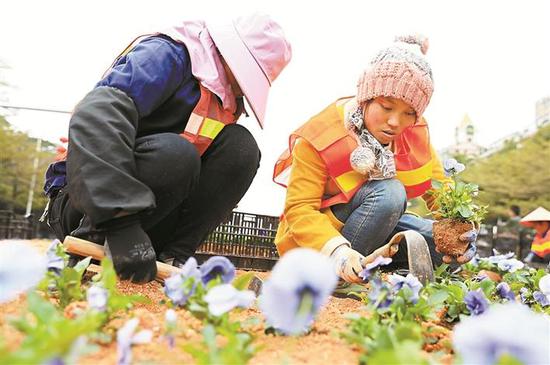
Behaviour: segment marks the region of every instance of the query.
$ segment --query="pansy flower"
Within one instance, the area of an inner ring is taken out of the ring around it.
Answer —
[[[47,258],[30,245],[16,241],[8,241],[0,244],[0,304],[14,299],[20,294],[37,285],[47,272]]]
[[[134,335],[134,333],[139,323],[139,318],[133,318],[125,323],[124,326],[117,331],[117,353],[118,351],[117,365],[131,365],[132,353],[131,349],[132,345],[149,343],[152,338],[152,332],[149,330],[143,330]]]
[[[473,315],[478,315],[484,313],[488,307],[489,303],[483,292],[480,290],[473,291],[469,291],[464,297],[464,301],[469,312]]]
[[[255,295],[253,291],[247,290],[240,291],[238,290],[230,284],[221,284],[210,289],[203,299],[208,303],[208,308],[210,313],[215,316],[219,316],[231,310],[236,307],[247,308],[252,304],[255,299]]]
[[[453,345],[455,350],[460,356],[464,364],[492,365],[497,363],[503,355],[511,356],[523,364],[550,364],[550,353],[547,348],[550,341],[550,321],[548,316],[536,313],[531,310],[526,306],[515,302],[510,302],[505,304],[497,304],[491,307],[484,313],[475,317],[467,317],[455,326],[453,334]]]
[[[212,256],[200,266],[200,270],[202,277],[202,281],[205,285],[210,281],[220,275],[223,283],[230,283],[235,276],[236,272],[235,267],[230,260],[223,256]]]
[[[419,299],[419,293],[423,286],[419,280],[413,274],[409,273],[406,277],[396,274],[393,274],[388,277],[388,281],[392,286],[392,292],[396,293],[405,287],[409,289],[411,293],[410,297],[408,298],[412,303],[416,303]]]
[[[448,177],[459,174],[461,172],[465,170],[465,165],[461,163],[459,163],[456,159],[452,158],[451,158],[444,161],[443,166],[445,175]]]
[[[190,257],[181,268],[180,272],[174,274],[164,281],[164,291],[174,305],[183,306],[187,303],[188,298],[195,292],[196,285],[201,282],[202,275],[198,267],[196,259],[192,257]]]
[[[381,266],[389,265],[392,261],[392,259],[388,257],[378,256],[372,261],[372,262],[365,265],[364,269],[357,275],[365,281],[368,281],[374,271]]]
[[[334,272],[331,261],[325,256],[314,250],[305,248],[296,248],[286,253],[275,265],[269,278],[265,281],[259,301],[260,308],[266,318],[268,324],[285,335],[296,335],[306,332],[311,325],[315,316],[320,308],[328,299],[337,284],[337,277]]]

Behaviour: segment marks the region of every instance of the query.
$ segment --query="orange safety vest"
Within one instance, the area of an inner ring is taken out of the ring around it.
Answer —
[[[548,230],[544,235],[536,234],[531,246],[531,251],[541,258],[546,258],[544,257],[550,254],[550,230]]]
[[[195,146],[201,156],[216,137],[226,125],[236,123],[238,118],[232,113],[224,109],[217,96],[200,83],[200,91],[201,95],[199,100],[192,112],[189,118],[184,132],[179,134]],[[159,33],[138,36],[127,46],[115,60],[109,69],[105,72],[104,76],[116,63],[119,59],[127,54],[144,38],[160,34]]]
[[[324,162],[330,179],[334,182],[340,191],[337,195],[324,198],[321,203],[321,208],[325,208],[336,204],[348,202],[368,178],[352,169],[349,156],[358,145],[356,138],[344,127],[344,99],[340,99],[311,119],[291,134],[289,138],[289,147],[279,158],[275,164],[273,176],[274,182],[285,187],[289,176],[292,163],[292,150],[298,138],[304,138],[315,148]],[[409,199],[419,196],[431,188],[432,164],[428,126],[423,118],[413,126],[406,130],[394,140],[395,151],[394,156],[396,167],[397,177],[404,185]]]

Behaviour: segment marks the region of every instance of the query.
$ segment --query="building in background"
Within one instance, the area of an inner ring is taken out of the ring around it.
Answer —
[[[477,157],[486,150],[476,142],[476,129],[474,124],[468,115],[465,113],[463,120],[459,123],[455,129],[455,139],[454,143],[442,152],[442,155],[446,157],[458,157],[468,159]]]

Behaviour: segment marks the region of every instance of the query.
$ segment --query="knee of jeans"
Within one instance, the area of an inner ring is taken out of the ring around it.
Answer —
[[[220,134],[224,140],[224,153],[229,153],[235,157],[232,161],[233,164],[239,165],[234,168],[242,169],[242,171],[255,171],[258,169],[261,157],[261,153],[256,141],[250,132],[243,126],[236,124],[232,124],[223,128],[222,132]]]
[[[400,217],[405,210],[407,202],[407,198],[405,189],[403,185],[399,180],[395,179],[387,179],[379,182],[380,186],[378,188],[380,196],[379,203],[385,210],[393,212],[398,212]]]

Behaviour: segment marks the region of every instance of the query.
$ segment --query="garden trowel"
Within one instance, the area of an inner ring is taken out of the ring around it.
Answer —
[[[408,255],[408,260],[409,272],[418,278],[424,284],[434,279],[433,266],[430,253],[427,242],[421,234],[412,230],[408,230],[395,234],[387,244],[381,247],[363,259],[363,266],[373,261],[378,256],[390,257],[397,253],[400,245],[406,244]]]

